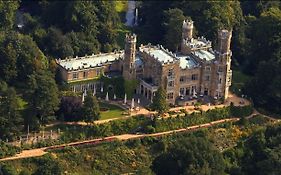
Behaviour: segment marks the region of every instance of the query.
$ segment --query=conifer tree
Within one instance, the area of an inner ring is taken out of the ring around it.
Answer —
[[[100,117],[100,110],[98,102],[95,96],[87,95],[85,99],[84,104],[82,110],[82,114],[85,122],[90,123],[94,121],[99,119]]]
[[[156,92],[154,99],[153,97],[153,102],[152,106],[154,110],[155,110],[160,114],[161,114],[165,113],[168,109],[168,105],[166,101],[166,94],[165,90],[161,87],[160,86]]]

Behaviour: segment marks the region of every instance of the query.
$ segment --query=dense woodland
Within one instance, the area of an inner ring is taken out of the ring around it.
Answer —
[[[119,13],[116,9],[116,1],[49,1],[45,0],[33,1],[29,0],[13,1],[0,0],[0,140],[12,140],[19,136],[22,131],[26,132],[27,127],[31,130],[38,130],[40,126],[60,118],[59,113],[66,105],[62,103],[61,98],[67,88],[57,72],[55,60],[59,58],[63,59],[70,56],[82,56],[88,54],[113,51],[124,47],[120,42],[120,30],[124,29],[124,13]],[[139,1],[139,25],[126,29],[138,34],[138,43],[145,43],[161,44],[173,51],[178,51],[181,38],[181,25],[184,18],[192,19],[195,23],[195,36],[205,36],[212,41],[215,47],[217,31],[222,28],[233,29],[233,36],[231,49],[233,53],[232,68],[238,72],[247,75],[249,79],[244,86],[240,86],[242,93],[253,100],[255,107],[265,113],[281,115],[281,3],[276,1],[208,1]],[[144,140],[140,145],[133,143],[144,154],[142,144],[150,148],[160,146],[160,151],[155,154],[149,151],[149,156],[142,161],[150,163],[150,168],[139,169],[139,174],[175,174],[225,174],[280,174],[280,126],[264,129],[256,133],[245,142],[241,142],[235,147],[223,153],[218,152],[207,138],[190,136],[161,143],[152,141],[147,144]],[[53,156],[36,160],[38,170],[33,174],[60,174],[64,171],[63,162],[57,162]],[[85,105],[80,111],[84,116],[83,120],[90,122],[99,118],[99,113],[95,114],[95,118],[87,117],[90,112]],[[14,169],[5,164],[1,169],[4,174],[13,174]],[[103,174],[107,171],[102,164],[95,168],[94,174]],[[160,128],[172,128],[171,121],[164,123],[158,122]],[[97,103],[96,98],[87,98],[87,103],[90,107]],[[4,143],[0,142],[2,153],[9,149]],[[158,127],[153,126],[145,128],[150,132],[155,132]],[[116,88],[123,92],[124,88],[118,85]],[[159,109],[160,114],[167,109]],[[78,150],[68,150],[78,154]],[[107,148],[100,148],[102,153]],[[159,105],[163,100],[154,103]],[[16,152],[15,148],[11,148],[12,152]],[[131,151],[127,147],[125,151]],[[198,150],[199,154],[193,150]],[[34,163],[31,159],[29,163]]]

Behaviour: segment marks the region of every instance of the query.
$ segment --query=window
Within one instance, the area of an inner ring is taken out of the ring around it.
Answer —
[[[174,87],[174,81],[169,81],[168,83],[168,87]]]
[[[211,72],[211,67],[210,66],[206,66],[205,69],[205,71],[209,72],[210,70]]]
[[[181,84],[182,83],[185,82],[185,76],[181,76],[180,79]]]
[[[210,76],[208,75],[206,76],[205,77],[205,81],[209,81],[210,80]]]
[[[173,93],[168,93],[167,99],[168,98],[169,99],[173,99]]]
[[[83,72],[83,78],[87,78],[88,76],[88,72]]]
[[[180,95],[185,95],[185,88],[180,88]]]
[[[194,80],[198,80],[198,75],[196,74],[192,74],[192,75],[191,79]]]
[[[96,71],[96,75],[99,76],[101,73],[100,69],[97,69]]]
[[[169,69],[168,74],[168,76],[173,76],[173,69]]]
[[[73,75],[73,79],[78,79],[78,72],[74,72]]]
[[[219,79],[219,84],[223,83],[222,82],[222,79],[220,77]]]
[[[223,67],[221,65],[218,70],[218,72],[223,72]]]

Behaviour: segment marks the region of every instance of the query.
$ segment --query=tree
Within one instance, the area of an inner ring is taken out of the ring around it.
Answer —
[[[46,69],[48,66],[48,61],[45,56],[38,47],[37,45],[30,36],[24,35],[12,31],[10,32],[3,33],[3,39],[1,43],[0,52],[1,69],[0,73],[2,78],[12,84],[17,84],[16,80],[21,81],[26,81],[28,76],[40,70]]]
[[[75,32],[82,32],[95,36],[97,35],[97,31],[98,21],[97,14],[98,10],[94,2],[90,1],[72,1],[67,4],[65,12],[66,30],[69,31],[73,30]]]
[[[177,51],[180,49],[179,47],[181,43],[182,33],[182,23],[184,19],[185,21],[185,17],[183,13],[180,9],[176,8],[174,9],[170,9],[165,11],[164,14],[165,18],[164,22],[165,34],[164,36],[165,40],[165,44],[167,48],[173,51]]]
[[[29,84],[29,89],[27,93],[28,97],[28,100],[29,108],[35,116],[39,118],[40,122],[43,124],[51,119],[51,118],[54,114],[54,112],[58,109],[59,103],[58,93],[58,89],[53,77],[50,73],[46,71],[42,71],[37,74],[34,75],[34,74],[29,77],[28,86]]]
[[[0,26],[1,30],[11,30],[13,28],[15,20],[16,14],[16,12],[17,8],[18,10],[19,4],[17,0],[15,1],[0,1]]]
[[[98,102],[95,96],[87,95],[85,98],[85,99],[82,109],[82,114],[85,122],[90,123],[94,121],[99,119],[100,117],[100,110]]]
[[[49,53],[56,58],[61,58],[63,59],[67,57],[75,55],[71,45],[71,40],[70,42],[69,38],[62,34],[62,33],[59,29],[52,27],[48,29],[48,33],[45,39],[45,45],[46,51],[47,49]]]
[[[17,74],[16,64],[17,60],[17,53],[12,43],[8,41],[4,41],[6,42],[1,43],[0,50],[0,63],[1,61],[0,68],[0,75],[3,80],[8,82],[16,78]]]
[[[64,96],[66,97],[62,97],[60,105],[60,110],[59,108],[58,114],[59,116],[63,116],[63,119],[66,121],[77,121],[81,120],[82,102],[80,97],[70,96]]]
[[[45,156],[45,157],[39,159],[35,162],[38,164],[38,168],[34,174],[35,175],[61,175],[63,172],[63,170],[62,166],[59,161],[55,160],[53,157],[49,156]]]
[[[165,113],[168,109],[168,105],[166,99],[167,99],[166,95],[166,91],[161,87],[160,86],[156,92],[155,96],[154,96],[152,105],[153,109],[157,111],[160,115],[161,114]]]
[[[178,174],[191,175],[205,175],[220,174],[224,174],[225,164],[222,156],[205,137],[197,137],[191,136],[193,137],[184,138],[180,139],[175,142],[169,147],[168,151],[161,154],[154,159],[151,167],[153,171],[157,174],[166,175]]]
[[[20,129],[21,131],[22,118],[19,112],[19,99],[16,94],[16,92],[14,88],[9,88],[1,92],[0,99],[0,139],[12,139],[19,135]]]

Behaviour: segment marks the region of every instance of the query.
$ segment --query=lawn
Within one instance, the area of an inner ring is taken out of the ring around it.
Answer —
[[[241,95],[241,91],[239,91],[239,89],[242,90],[247,82],[250,81],[251,77],[247,75],[246,75],[240,71],[238,70],[233,70],[232,82],[231,91],[238,95]]]
[[[126,12],[128,7],[128,1],[123,1],[125,0],[121,1],[115,1],[115,8],[118,13],[122,12]]]
[[[100,120],[110,119],[112,118],[116,118],[124,116],[122,113],[123,113],[126,111],[118,106],[110,104],[100,102],[99,104],[101,109],[101,116]],[[106,108],[109,110],[105,111],[102,111],[102,108]]]

